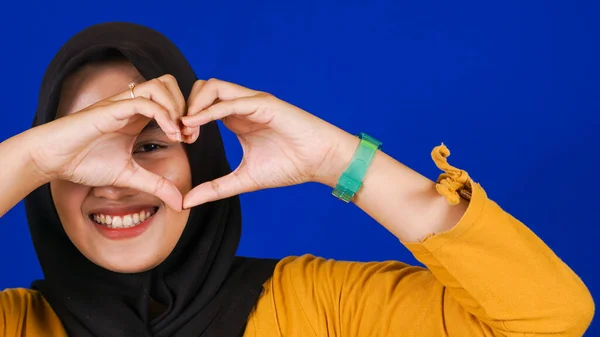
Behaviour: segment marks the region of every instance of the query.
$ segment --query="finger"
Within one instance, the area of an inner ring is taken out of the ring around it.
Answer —
[[[165,75],[160,78],[155,79],[135,85],[133,89],[133,94],[135,98],[140,97],[146,98],[159,104],[165,108],[169,113],[170,118],[175,122],[178,122],[182,112],[179,108],[176,100],[166,86],[165,82],[169,80],[168,76],[173,77],[169,75]],[[131,99],[132,92],[129,90],[115,96],[109,99],[114,101],[127,100]]]
[[[171,208],[177,211],[181,211],[183,198],[179,190],[166,178],[155,174],[142,168],[142,167],[134,163],[128,171],[126,175],[127,177],[123,183],[124,187],[134,188],[134,189],[154,195],[160,199]]]
[[[194,143],[198,137],[199,133],[199,126],[192,128],[183,128],[182,132],[184,141],[189,144]],[[194,84],[192,88],[191,92],[189,96],[191,99],[197,96],[202,89],[206,81],[202,80],[197,80]],[[188,109],[185,114],[190,115],[190,111]]]
[[[211,106],[204,110],[194,115],[188,116],[184,116],[181,120],[184,126],[183,130],[184,134],[191,133],[188,129],[193,128],[233,115],[244,116],[248,117],[251,116],[250,120],[259,123],[268,123],[271,115],[267,113],[269,103],[265,99],[265,95],[258,95],[248,97],[244,97],[227,101],[223,101]]]
[[[227,198],[239,194],[253,191],[258,189],[241,179],[236,170],[229,174],[211,181],[205,182],[197,186],[185,195],[183,202],[183,208],[186,209],[209,202]]]
[[[182,133],[184,142],[191,144],[195,142],[198,139],[200,131],[200,127],[190,128],[185,127]]]
[[[186,108],[186,102],[182,92],[177,81],[175,77],[171,75],[165,75],[158,78],[165,86],[170,93],[176,103],[178,115],[177,117],[179,118],[185,114]]]
[[[200,84],[198,90],[194,95],[190,95],[188,102],[188,115],[192,115],[209,107],[218,99],[222,101],[226,101],[244,97],[256,95],[259,92],[236,84],[216,79],[210,79],[204,83]]]
[[[207,81],[203,80],[197,80],[194,84],[190,93],[187,104],[188,104],[188,109],[189,107],[190,105],[195,99],[196,95],[197,97],[199,93],[202,89]],[[188,110],[187,112],[189,115],[189,109]]]
[[[118,101],[98,109],[93,109],[99,112],[102,119],[95,118],[94,122],[96,126],[101,132],[106,133],[116,132],[124,127],[129,123],[130,119],[136,115],[141,115],[150,119],[154,119],[164,132],[174,141],[182,141],[181,134],[179,126],[172,120],[168,111],[163,106],[143,97],[137,97],[133,99]]]
[[[177,124],[182,113],[178,106],[178,104],[172,94],[167,87],[165,82],[169,80],[166,75],[161,78],[154,79],[150,81],[142,83],[134,88],[134,93],[136,97],[139,96],[145,97],[165,107],[169,113],[171,119]],[[172,80],[174,80],[173,76]]]

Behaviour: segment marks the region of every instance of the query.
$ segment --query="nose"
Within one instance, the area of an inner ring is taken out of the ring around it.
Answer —
[[[124,198],[133,196],[138,195],[139,191],[129,188],[124,188],[113,186],[104,186],[102,187],[95,187],[92,189],[92,193],[95,197],[100,198],[111,200],[119,200]]]

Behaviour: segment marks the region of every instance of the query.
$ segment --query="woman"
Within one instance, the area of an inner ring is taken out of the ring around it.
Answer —
[[[32,289],[8,289],[0,294],[0,331],[6,336],[307,336],[523,336],[530,335],[581,336],[591,321],[595,307],[586,286],[537,236],[495,204],[465,172],[447,165],[448,150],[442,145],[433,151],[434,160],[445,172],[436,184],[406,167],[368,143],[270,95],[219,80],[199,81],[179,50],[161,34],[134,24],[112,23],[90,27],[68,41],[49,66],[41,87],[34,127],[0,144],[1,215],[25,197],[28,222],[45,279],[33,283]],[[395,235],[428,269],[410,266],[400,262],[366,263],[328,261],[308,255],[275,261],[235,257],[241,229],[239,193],[312,181],[331,186],[342,199],[341,186],[355,191],[345,180],[358,148],[368,152],[375,154],[357,193],[348,198]],[[215,121],[220,120],[240,138],[245,155],[240,166],[231,173]]]

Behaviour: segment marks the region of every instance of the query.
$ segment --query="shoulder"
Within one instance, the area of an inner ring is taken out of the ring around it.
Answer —
[[[299,290],[302,288],[310,287],[318,279],[320,283],[329,282],[342,282],[349,269],[355,268],[360,264],[356,262],[340,261],[307,254],[300,256],[289,256],[282,259],[276,266],[270,283],[273,287],[283,291]]]
[[[409,265],[399,261],[361,262],[355,261],[344,261],[324,258],[311,255],[293,256],[282,259],[276,267],[272,277],[266,285],[273,294],[287,299],[294,298],[304,307],[309,306],[316,302],[324,303],[329,301],[334,304],[342,297],[352,299],[376,292],[388,293],[389,288],[397,284],[432,278],[430,272],[422,267]]]
[[[264,285],[264,291],[250,320],[250,327],[260,335],[269,331],[280,331],[284,334],[301,334],[305,336],[316,336],[327,335],[332,322],[339,319],[339,314],[345,309],[349,310],[356,307],[363,301],[379,301],[389,295],[390,288],[408,275],[414,276],[428,272],[423,268],[411,266],[397,261],[368,262],[346,261],[328,259],[307,254],[300,256],[290,256],[283,259],[276,265],[273,275]]]
[[[6,313],[8,309],[9,310],[18,310],[22,308],[34,306],[48,306],[47,302],[45,301],[40,293],[34,290],[23,288],[11,288],[0,291],[0,310]]]
[[[279,261],[274,269],[272,277],[264,283],[264,290],[249,318],[249,323],[245,336],[263,336],[292,335],[315,336],[326,335],[320,324],[314,320],[319,317],[314,303],[316,298],[322,298],[322,303],[328,302],[329,294],[318,289],[310,289],[318,283],[320,289],[328,289],[322,285],[327,279],[336,279],[331,275],[343,275],[345,268],[342,263],[310,255],[286,257]],[[329,313],[334,311],[327,305],[325,311]]]
[[[19,331],[27,331],[33,335],[37,332],[42,334],[51,331],[59,334],[54,336],[64,336],[59,333],[64,330],[58,318],[48,303],[39,291],[23,288],[11,288],[0,291],[0,326],[4,326],[4,333],[8,336],[20,336]]]

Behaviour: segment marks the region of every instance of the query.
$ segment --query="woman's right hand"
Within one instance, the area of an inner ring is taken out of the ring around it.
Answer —
[[[135,98],[131,98],[131,91],[127,91],[97,103],[87,108],[30,130],[34,138],[29,148],[32,161],[47,181],[59,179],[89,186],[114,186],[131,188],[155,195],[176,211],[182,209],[182,196],[179,190],[165,178],[144,169],[134,161],[132,154],[136,139],[145,126],[153,119],[173,142],[181,141],[179,121],[185,110],[185,100],[174,77],[169,75],[164,76],[140,84],[134,87]]]

